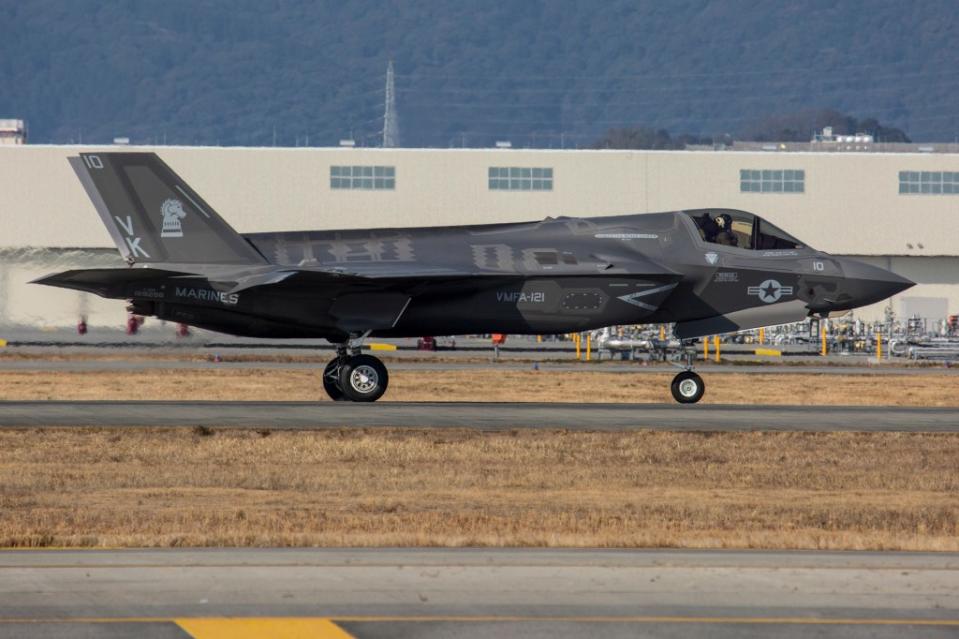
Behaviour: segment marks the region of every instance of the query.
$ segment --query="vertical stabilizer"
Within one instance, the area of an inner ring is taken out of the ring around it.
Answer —
[[[265,259],[154,153],[84,153],[69,160],[122,255],[129,263],[224,264],[267,264]]]

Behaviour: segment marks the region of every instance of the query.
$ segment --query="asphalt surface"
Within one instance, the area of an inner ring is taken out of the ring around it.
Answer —
[[[485,429],[548,428],[625,431],[639,429],[737,431],[894,431],[959,432],[959,408],[929,408],[874,406],[815,406],[642,404],[398,402],[356,403],[343,402],[97,401],[0,401],[0,427],[89,426],[135,427],[186,426],[293,429],[314,429],[356,427],[464,427]]]
[[[203,549],[197,550],[15,551],[0,552],[0,637],[142,637],[155,639],[168,637],[289,636],[379,638],[420,637],[730,637],[956,637],[959,633],[959,554],[908,553],[582,550],[388,549]]]

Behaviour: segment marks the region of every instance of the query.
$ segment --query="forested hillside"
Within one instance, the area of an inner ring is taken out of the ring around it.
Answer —
[[[471,2],[392,0],[291,1],[203,0],[126,1],[0,0],[5,29],[0,42],[0,117],[27,118],[32,142],[100,142],[127,135],[135,142],[268,145],[329,145],[351,135],[361,144],[375,145],[382,126],[384,76],[388,60],[394,58],[403,146],[478,146],[509,138],[518,146],[593,146],[607,130],[636,127],[700,136],[746,133],[770,118],[811,109],[832,109],[903,129],[913,140],[954,139],[959,133],[959,12],[953,0],[840,2],[823,0],[767,1],[646,0]]]

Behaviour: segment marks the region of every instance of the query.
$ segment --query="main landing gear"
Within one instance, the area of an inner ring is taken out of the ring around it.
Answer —
[[[324,389],[333,401],[373,402],[380,398],[387,390],[389,378],[385,365],[375,356],[360,353],[360,346],[364,336],[337,345],[337,355],[325,368],[322,379]]]
[[[694,350],[686,347],[685,341],[681,355],[684,360],[683,371],[676,375],[672,381],[670,389],[673,396],[676,401],[683,404],[692,404],[697,402],[703,397],[705,390],[705,384],[701,377],[692,370],[696,355]]]

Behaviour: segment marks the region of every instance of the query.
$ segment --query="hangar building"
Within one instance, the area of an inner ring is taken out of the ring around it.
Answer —
[[[122,303],[26,283],[37,276],[67,268],[115,265],[120,262],[107,232],[65,158],[82,151],[155,151],[240,232],[468,224],[536,220],[549,216],[593,216],[716,207],[741,209],[757,213],[812,246],[838,255],[855,256],[892,270],[919,283],[891,302],[856,311],[859,318],[877,321],[889,307],[898,317],[918,315],[934,320],[959,312],[959,151],[896,144],[896,152],[875,152],[878,145],[852,149],[811,145],[793,148],[783,144],[722,150],[653,151],[480,149],[264,148],[0,145],[0,325],[66,326],[84,314],[92,324],[120,326],[126,318]]]

